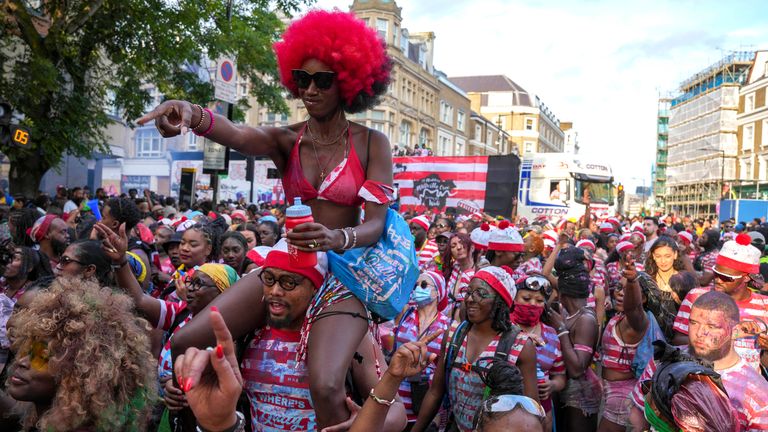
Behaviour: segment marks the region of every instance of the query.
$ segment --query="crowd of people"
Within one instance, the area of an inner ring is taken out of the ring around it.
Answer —
[[[246,203],[179,203],[148,191],[110,197],[81,189],[59,190],[55,201],[41,197],[14,204],[0,230],[0,429],[47,431],[609,431],[768,431],[768,300],[762,275],[768,225],[755,221],[700,230],[690,218],[593,218],[585,193],[586,212],[582,218],[557,220],[492,217],[482,212],[468,214],[453,208],[399,214],[393,210],[391,149],[384,135],[344,117],[374,106],[390,80],[390,60],[376,33],[349,13],[314,11],[291,24],[275,47],[283,85],[308,108],[308,120],[285,128],[237,126],[202,106],[179,100],[167,100],[138,121],[153,121],[164,138],[193,132],[247,154],[269,155],[278,167],[290,205],[272,208]],[[372,268],[353,267],[362,259],[383,249]],[[381,303],[398,308],[391,314]]]

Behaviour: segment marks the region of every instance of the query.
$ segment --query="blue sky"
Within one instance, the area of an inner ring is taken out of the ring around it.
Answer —
[[[768,49],[768,1],[728,1],[658,0],[629,2],[619,1],[531,1],[477,0],[473,1],[397,0],[402,9],[403,25],[411,31],[432,31],[436,33],[434,65],[449,76],[505,74],[530,92],[538,94],[562,121],[573,121],[585,154],[594,155],[612,164],[617,178],[634,190],[634,185],[650,184],[656,142],[655,127],[658,94],[674,92],[681,81],[720,59],[726,51]],[[315,7],[348,9],[352,0],[319,0]]]

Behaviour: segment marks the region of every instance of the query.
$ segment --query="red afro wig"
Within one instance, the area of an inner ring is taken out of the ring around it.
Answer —
[[[299,69],[307,59],[316,59],[328,65],[336,74],[344,110],[350,113],[360,112],[370,108],[378,103],[378,99],[386,90],[390,80],[391,61],[386,52],[386,45],[376,32],[352,14],[336,10],[332,11],[315,10],[308,13],[302,18],[291,23],[284,33],[282,40],[274,44],[282,83],[294,97],[298,97],[298,89],[292,78],[292,69]]]

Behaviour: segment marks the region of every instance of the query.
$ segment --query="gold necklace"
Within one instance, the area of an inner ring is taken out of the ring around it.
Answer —
[[[346,120],[346,125],[338,136],[332,140],[325,142],[318,140],[314,134],[311,129],[311,121],[307,119],[307,130],[312,140],[315,144],[323,146],[327,146],[335,144],[349,129],[349,120]]]
[[[337,146],[333,153],[329,158],[324,165],[321,165],[317,151],[314,138],[313,137],[312,142],[313,149],[317,164],[320,169],[320,173],[321,185],[327,175],[326,170],[331,160],[333,160],[340,147],[344,146],[342,145]],[[342,139],[342,143],[346,141],[346,138]]]

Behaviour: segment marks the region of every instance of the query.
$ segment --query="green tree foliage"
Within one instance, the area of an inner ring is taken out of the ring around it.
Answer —
[[[31,131],[32,144],[28,150],[11,147],[0,148],[11,161],[10,186],[14,193],[34,194],[43,175],[49,168],[58,166],[65,154],[88,158],[95,152],[109,153],[105,127],[115,120],[106,113],[108,106],[116,106],[127,125],[142,114],[151,98],[141,85],[153,82],[166,97],[203,101],[212,100],[213,85],[202,81],[189,65],[200,65],[204,58],[215,59],[224,53],[237,59],[238,72],[251,80],[253,96],[275,111],[287,111],[278,83],[276,61],[271,46],[281,33],[283,25],[277,14],[291,17],[306,0],[233,0],[228,20],[228,0],[72,0],[0,0],[0,73],[0,99],[8,100],[24,117],[22,124]]]

